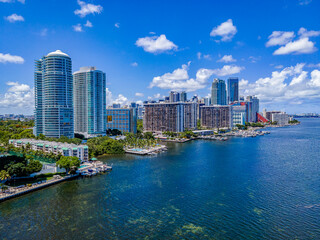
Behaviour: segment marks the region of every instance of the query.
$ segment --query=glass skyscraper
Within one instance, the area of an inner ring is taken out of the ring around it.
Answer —
[[[239,101],[239,79],[237,78],[229,78],[228,81],[228,104],[230,104],[236,101]]]
[[[64,136],[70,138],[74,138],[73,109],[73,101],[72,66],[71,58],[67,54],[58,50],[49,54],[35,61],[35,73],[34,77],[35,81],[35,135],[43,134],[48,137],[58,138]]]
[[[224,80],[218,79],[214,79],[213,84],[212,82],[211,97],[211,104],[214,105],[226,105],[226,85]]]
[[[98,70],[94,67],[81,67],[79,71],[75,72],[73,75],[74,101],[74,120],[75,132],[82,134],[86,137],[101,135],[105,135],[106,133],[106,76],[104,72]]]

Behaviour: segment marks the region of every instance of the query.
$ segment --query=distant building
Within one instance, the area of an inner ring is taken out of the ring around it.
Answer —
[[[248,118],[248,122],[257,122],[257,113],[259,113],[259,99],[257,97],[253,96],[247,96],[246,101],[246,102],[251,103],[250,106],[250,110]]]
[[[232,128],[232,118],[231,120],[232,114],[232,107],[230,106],[226,106],[215,105],[211,106],[202,106],[200,112],[201,110],[201,126],[209,129],[218,128]]]
[[[26,148],[29,145],[32,150],[37,151],[41,151],[49,153],[53,153],[57,155],[61,154],[63,156],[73,156],[78,157],[81,161],[85,161],[89,160],[89,156],[88,147],[87,145],[79,145],[49,141],[38,140],[32,139],[11,139],[8,144],[12,144],[16,147],[22,148],[22,147]]]
[[[183,90],[180,94],[180,101],[183,102],[187,102],[187,93],[184,91]]]
[[[86,137],[91,137],[99,135],[106,135],[106,125],[105,121],[106,113],[106,77],[104,72],[95,69],[95,67],[81,67],[79,71],[78,71],[73,74],[74,102],[74,124],[75,132],[82,134]]]
[[[153,132],[158,131],[165,132],[163,131],[182,132],[188,129],[192,130],[196,128],[197,124],[197,104],[192,102],[188,103],[178,102],[176,103],[150,103],[145,105],[144,124],[144,130]]]
[[[281,111],[268,111],[265,109],[263,109],[263,117],[269,120],[270,121],[272,121],[272,114],[277,113],[281,113]]]
[[[215,78],[212,84],[211,95],[211,104],[214,105],[226,105],[226,85],[224,80],[216,79]]]
[[[211,105],[211,97],[205,97],[204,100],[204,105],[207,106]]]
[[[228,104],[230,104],[234,102],[239,101],[239,79],[237,78],[229,78],[228,81]]]
[[[112,108],[121,108],[121,104],[115,103],[113,103]]]
[[[144,113],[145,111],[144,106],[138,106],[137,120],[138,119],[143,119]]]
[[[285,112],[282,112],[278,113],[272,113],[271,121],[273,122],[277,122],[277,125],[283,126],[288,125],[289,118],[288,114],[285,113]]]
[[[237,124],[244,125],[245,125],[247,114],[247,109],[246,105],[232,105],[232,126],[235,127],[236,127]]]
[[[180,100],[180,93],[175,91],[171,91],[170,93],[169,100],[171,103],[175,102],[179,102]]]
[[[35,85],[35,135],[43,134],[48,137],[59,138],[63,136],[70,138],[74,138],[74,123],[73,100],[73,88],[72,65],[71,59],[67,54],[59,50],[50,53],[39,60],[35,61],[35,71],[34,75]]]
[[[137,112],[135,108],[107,108],[106,112],[107,118],[106,129],[117,129],[123,133],[127,132],[136,133],[137,131],[137,116],[136,114]]]

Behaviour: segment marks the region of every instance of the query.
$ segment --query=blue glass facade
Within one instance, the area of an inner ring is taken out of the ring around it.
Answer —
[[[106,78],[105,74],[101,71],[95,69],[95,67],[82,67],[79,71],[75,72],[73,76],[74,80],[73,82],[74,86],[74,104],[75,132],[84,134],[85,136],[92,135],[104,135],[106,132],[105,117],[106,119]]]
[[[228,103],[230,104],[236,101],[239,101],[239,79],[237,78],[229,78],[228,81]]]
[[[225,105],[227,104],[226,99],[226,85],[224,80],[218,79],[214,79],[213,84],[212,82],[211,99],[211,104],[214,105]]]
[[[126,132],[136,133],[137,131],[137,120],[136,109],[134,108],[108,108],[107,111],[107,119],[106,128],[109,129],[117,129],[123,133]]]
[[[48,137],[58,138],[62,136],[73,138],[74,136],[73,113],[73,95],[72,72],[72,64],[71,59],[68,55],[58,50],[57,51],[50,53],[46,56],[35,62],[35,135],[43,134]]]

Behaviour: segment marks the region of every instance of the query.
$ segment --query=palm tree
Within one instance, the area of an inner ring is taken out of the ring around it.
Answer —
[[[8,172],[4,170],[1,170],[0,173],[0,177],[1,181],[5,180],[10,179],[10,176]]]

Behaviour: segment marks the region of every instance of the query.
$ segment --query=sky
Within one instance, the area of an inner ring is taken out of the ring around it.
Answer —
[[[281,110],[290,113],[320,112],[320,59],[319,55],[320,39],[320,0],[285,0],[201,1],[175,1],[169,0],[153,1],[61,0],[0,0],[0,114],[11,113],[34,114],[34,61],[58,49],[66,53],[72,58],[73,73],[83,66],[94,66],[107,74],[107,104],[115,102],[126,104],[133,101],[156,100],[168,95],[170,90],[187,91],[190,99],[194,94],[203,97],[209,96],[212,81],[215,77],[226,80],[230,77],[238,77],[240,81],[240,95],[256,95],[260,100],[260,109]]]

